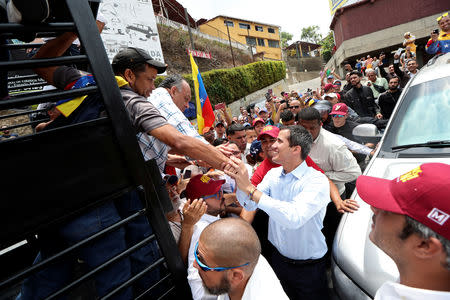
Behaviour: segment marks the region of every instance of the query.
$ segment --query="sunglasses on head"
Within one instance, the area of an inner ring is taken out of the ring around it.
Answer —
[[[446,13],[445,13],[437,18],[437,20],[436,18],[437,22],[440,22],[441,21],[443,17],[447,17],[448,16],[448,12]]]
[[[209,267],[200,261],[198,255],[198,247],[199,243],[198,241],[195,247],[194,256],[196,261],[200,268],[204,271],[217,271],[219,272],[232,269],[238,268],[249,265],[250,262],[237,266],[233,267]]]

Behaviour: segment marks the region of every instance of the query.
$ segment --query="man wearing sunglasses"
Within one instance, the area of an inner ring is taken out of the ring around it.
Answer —
[[[215,180],[206,175],[199,174],[191,178],[186,187],[186,196],[189,201],[202,198],[208,206],[206,212],[194,226],[190,245],[188,255],[188,281],[191,288],[192,295],[194,300],[206,299],[209,300],[217,299],[217,297],[207,292],[204,288],[197,269],[193,265],[195,258],[194,254],[197,243],[201,234],[205,227],[214,222],[220,220],[219,215],[224,207],[222,186],[225,182],[225,180]]]
[[[301,105],[299,100],[292,100],[291,102],[290,100],[289,107],[290,111],[295,115],[301,110]]]
[[[425,49],[428,54],[433,54],[446,53],[450,52],[450,17],[448,11],[436,19],[441,30],[439,34],[436,30],[432,32],[429,40],[426,45]]]
[[[288,299],[277,277],[265,258],[261,254],[261,245],[255,232],[247,222],[237,218],[226,218],[213,223],[207,226],[202,233],[195,247],[194,258],[195,256],[194,266],[197,269],[205,287],[211,294],[219,295],[218,300],[233,299],[240,299],[244,300],[257,299],[274,299],[281,300]]]

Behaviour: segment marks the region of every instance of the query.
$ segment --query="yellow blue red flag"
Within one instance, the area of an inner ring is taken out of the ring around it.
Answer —
[[[198,130],[199,134],[203,134],[203,127],[213,127],[215,116],[208,96],[205,89],[202,78],[191,52],[190,58],[192,69],[192,73],[194,84],[194,89],[196,100],[196,106],[197,118]]]

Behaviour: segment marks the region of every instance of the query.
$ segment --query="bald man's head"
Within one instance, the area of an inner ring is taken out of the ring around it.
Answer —
[[[207,226],[203,231],[200,237],[200,241],[212,256],[216,264],[222,266],[236,266],[248,263],[250,264],[242,268],[250,277],[254,269],[261,251],[261,246],[257,234],[249,223],[241,219],[235,218],[225,218],[217,221]]]

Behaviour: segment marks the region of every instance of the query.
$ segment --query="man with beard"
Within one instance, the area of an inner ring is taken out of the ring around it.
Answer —
[[[228,218],[217,221],[211,224],[206,227],[200,236],[197,246],[194,253],[195,259],[194,265],[197,269],[205,287],[212,294],[219,295],[218,300],[232,299],[243,300],[275,299],[284,300],[288,299],[277,277],[265,258],[260,254],[261,248],[257,235],[250,225],[245,221],[235,218]]]
[[[377,112],[377,110],[372,91],[370,88],[361,84],[361,80],[362,74],[356,71],[350,72],[350,81],[353,87],[345,95],[343,102],[353,109],[360,117],[368,117],[380,119],[382,118],[382,115]]]
[[[217,297],[208,293],[204,288],[200,277],[198,271],[194,266],[196,246],[200,236],[205,227],[214,222],[220,220],[219,216],[223,209],[223,195],[222,186],[225,182],[225,180],[215,180],[206,175],[199,174],[191,178],[186,187],[185,193],[188,201],[194,201],[194,199],[203,199],[207,206],[206,212],[195,225],[193,231],[188,254],[188,282],[191,288],[192,295],[194,300],[206,299],[211,300],[217,299]]]
[[[389,80],[389,87],[387,91],[381,94],[380,93],[378,105],[380,105],[379,106],[384,119],[389,119],[401,94],[402,90],[399,86],[399,79],[398,77],[394,77]]]

